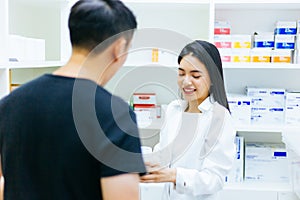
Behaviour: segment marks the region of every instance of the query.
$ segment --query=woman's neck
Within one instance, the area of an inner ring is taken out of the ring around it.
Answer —
[[[185,111],[185,112],[194,113],[201,113],[201,112],[198,108],[198,106],[201,104],[197,101],[190,101],[189,100],[188,105]]]

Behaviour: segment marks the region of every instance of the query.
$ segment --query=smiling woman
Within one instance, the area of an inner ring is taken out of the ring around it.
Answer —
[[[221,59],[218,50],[214,45],[205,41],[201,41],[197,40],[185,46],[178,57],[178,63],[179,65],[177,82],[184,100],[175,100],[168,105],[165,116],[166,120],[161,130],[159,143],[156,147],[154,154],[163,157],[165,152],[171,151],[171,158],[168,167],[165,165],[158,168],[156,163],[149,163],[148,168],[149,173],[141,177],[141,182],[148,183],[166,182],[164,194],[164,199],[197,200],[213,200],[217,198],[218,192],[222,189],[225,178],[232,166],[235,154],[234,143],[234,139],[236,134],[228,108],[228,104],[224,87]]]
[[[187,55],[183,57],[185,58],[180,62],[180,66],[178,70],[178,85],[185,100],[189,101],[189,105],[186,111],[187,112],[199,112],[199,109],[196,107],[201,103],[209,96],[210,82],[209,74],[206,68],[202,62],[201,62],[196,58],[190,54]],[[194,106],[191,105],[193,104]]]

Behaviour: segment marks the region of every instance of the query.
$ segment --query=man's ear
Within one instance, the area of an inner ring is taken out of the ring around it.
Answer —
[[[127,49],[127,40],[126,42],[125,38],[122,37],[120,38],[116,41],[115,42],[113,50],[112,54],[113,53],[114,60],[117,61],[121,58],[122,58],[125,53],[126,53]]]

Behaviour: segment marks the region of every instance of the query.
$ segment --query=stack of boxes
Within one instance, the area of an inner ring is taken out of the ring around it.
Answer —
[[[231,62],[231,49],[232,45],[231,36],[230,34],[231,28],[229,23],[225,21],[217,21],[215,22],[214,35],[214,42],[215,46],[219,49],[222,61],[223,62]]]
[[[272,33],[265,33],[259,34],[255,33],[253,39],[253,48],[251,51],[251,62],[259,63],[261,62],[270,63],[271,61],[271,52],[274,47],[275,42],[274,41],[274,34]]]
[[[156,94],[154,93],[134,93],[132,97],[131,105],[136,115],[137,123],[140,128],[149,126],[152,122],[153,120],[157,118],[156,98]]]
[[[291,92],[281,88],[265,88],[247,87],[245,95],[229,94],[227,96],[229,106],[231,114],[235,124],[244,125],[273,125],[271,124],[281,125],[285,124],[290,125],[300,125],[300,92]]]
[[[297,30],[296,21],[279,21],[276,23],[275,32],[274,30],[275,38],[274,36],[275,44],[274,49],[272,52],[271,57],[271,61],[274,63],[290,63],[292,60],[292,52],[295,48],[295,36],[297,32]]]
[[[221,55],[222,62],[250,62],[251,37],[251,35],[243,35],[231,34],[231,27],[229,23],[230,22],[222,21],[217,21],[215,22],[214,37],[214,43],[219,50]]]
[[[261,124],[283,124],[284,120],[284,116],[285,96],[285,89],[265,88],[259,88],[249,87],[245,90],[247,90],[247,96],[251,98],[251,123],[260,125]]]
[[[279,21],[275,23],[275,32],[255,33],[254,32],[254,36],[245,34],[241,35],[231,34],[231,27],[229,22],[223,21],[215,21],[214,39],[214,43],[220,52],[221,56],[223,62],[240,62],[279,63],[299,63],[300,58],[298,49],[300,46],[300,41],[299,37],[300,33],[300,20],[296,21]]]

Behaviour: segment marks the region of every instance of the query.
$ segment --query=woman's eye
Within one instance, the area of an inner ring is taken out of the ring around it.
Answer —
[[[201,77],[202,76],[193,76],[193,78],[197,79]]]
[[[180,74],[179,72],[178,76],[184,76],[184,74]]]

